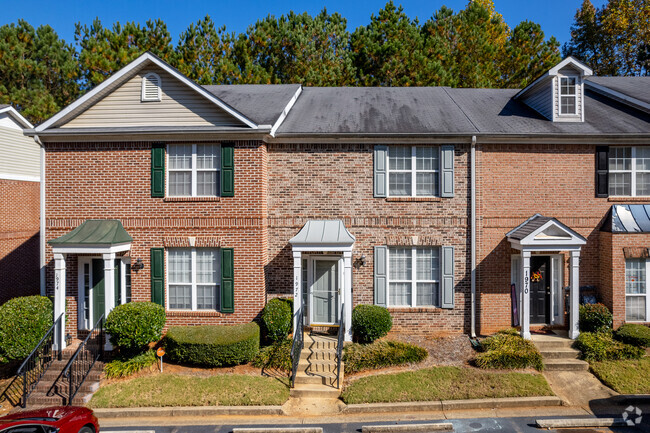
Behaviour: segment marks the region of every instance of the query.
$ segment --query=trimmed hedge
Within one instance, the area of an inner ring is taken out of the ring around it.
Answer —
[[[578,337],[576,344],[578,349],[582,352],[584,359],[588,361],[600,361],[630,359],[639,359],[645,355],[644,349],[614,340],[611,332],[602,332],[598,333],[582,332]]]
[[[475,363],[479,368],[512,369],[521,369],[531,367],[541,371],[543,370],[543,364],[542,357],[540,353],[532,342],[524,339],[510,331],[503,331],[482,341],[481,345],[484,351],[476,356]]]
[[[163,329],[166,322],[166,315],[164,307],[158,304],[151,302],[132,302],[116,306],[110,313],[106,321],[106,331],[110,336],[110,342],[122,352],[127,353],[136,353],[144,350],[149,343],[157,341],[161,338]]]
[[[292,329],[292,300],[276,298],[269,301],[264,308],[261,315],[261,323],[264,337],[272,343],[281,342],[285,339]]]
[[[639,324],[623,324],[614,334],[614,338],[624,343],[639,347],[650,347],[650,327]]]
[[[49,298],[40,296],[30,296],[14,298],[0,306],[0,365],[15,360],[22,360],[28,356],[44,336],[53,323],[53,304]]]
[[[136,373],[157,363],[157,357],[154,349],[152,349],[129,358],[121,359],[115,359],[104,366],[104,371],[107,378],[117,378],[126,377]]]
[[[605,305],[600,303],[596,304],[588,304],[580,305],[579,310],[579,328],[581,332],[601,332],[606,331],[612,328],[613,319],[613,315]]]
[[[293,341],[291,339],[285,338],[284,340],[262,349],[260,351],[255,357],[252,362],[255,367],[277,369],[289,372],[292,368],[291,357],[291,349]]]
[[[183,363],[214,367],[229,366],[247,363],[251,361],[259,351],[260,329],[255,322],[238,325],[213,325],[170,327],[164,340],[166,353],[170,360],[179,363]]]
[[[371,343],[387,334],[392,327],[392,319],[390,313],[386,308],[375,305],[360,304],[353,309],[352,316],[352,329],[354,337],[359,343],[366,344]]]
[[[353,344],[345,347],[343,358],[346,373],[351,373],[360,371],[420,362],[427,358],[428,352],[423,348],[412,344],[394,341],[377,341],[369,345]]]

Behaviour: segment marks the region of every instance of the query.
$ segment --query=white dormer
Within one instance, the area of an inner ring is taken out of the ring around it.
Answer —
[[[548,119],[554,122],[584,122],[584,77],[593,75],[593,71],[585,65],[572,57],[568,57],[562,61],[517,94],[514,98],[519,99]]]
[[[161,80],[160,76],[155,73],[151,72],[144,75],[142,80],[141,102],[158,102],[162,100]]]

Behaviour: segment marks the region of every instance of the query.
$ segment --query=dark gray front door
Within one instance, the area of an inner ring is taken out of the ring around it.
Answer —
[[[530,262],[530,279],[531,283],[530,304],[530,324],[550,324],[550,257],[546,256],[532,256]]]
[[[313,265],[312,304],[311,324],[334,324],[338,323],[339,309],[338,260],[324,260],[314,259]]]

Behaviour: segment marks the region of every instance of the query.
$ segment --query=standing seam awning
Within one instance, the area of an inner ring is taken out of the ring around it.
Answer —
[[[95,245],[108,246],[133,242],[133,238],[128,234],[119,220],[87,220],[71,231],[58,238],[48,241],[49,245],[56,246],[89,245]]]
[[[341,220],[309,220],[298,233],[289,241],[295,249],[297,247],[322,247],[347,249],[352,247],[355,241],[355,237],[349,232]]]

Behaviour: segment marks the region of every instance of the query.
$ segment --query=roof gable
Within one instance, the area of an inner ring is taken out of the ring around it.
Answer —
[[[0,115],[6,115],[12,118],[19,128],[25,129],[29,128],[33,128],[33,125],[25,118],[14,108],[8,104],[0,104]]]
[[[586,244],[586,239],[581,235],[554,218],[542,216],[541,214],[536,214],[506,234],[507,238],[514,246],[527,247],[534,247],[550,249],[566,245],[579,246]]]

